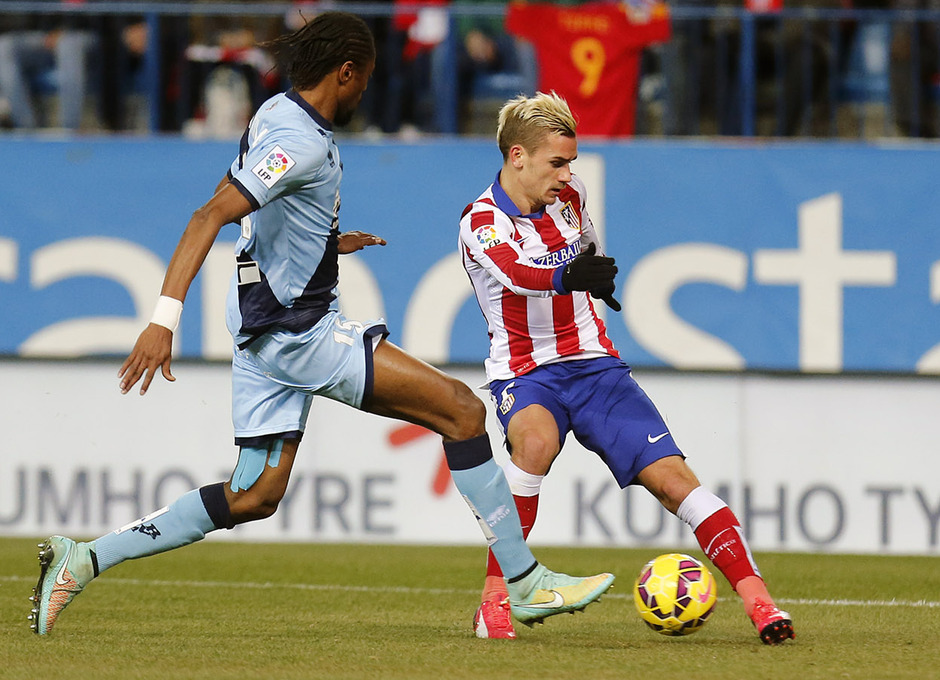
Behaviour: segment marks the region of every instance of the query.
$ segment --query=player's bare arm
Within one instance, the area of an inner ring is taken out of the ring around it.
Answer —
[[[220,191],[227,185],[231,182],[226,174],[220,181],[216,187],[213,195],[217,194]]]
[[[161,295],[183,302],[191,284],[202,265],[222,226],[230,222],[236,222],[253,210],[250,203],[233,185],[227,184],[217,191],[211,200],[193,214],[173,254],[164,279]],[[176,378],[171,374],[172,330],[151,322],[141,333],[132,351],[119,369],[120,389],[124,395],[143,377],[140,394],[146,394],[159,366],[165,379],[172,382]]]

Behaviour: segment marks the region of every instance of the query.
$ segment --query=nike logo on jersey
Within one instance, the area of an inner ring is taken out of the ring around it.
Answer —
[[[553,596],[552,599],[546,602],[535,602],[524,605],[528,608],[541,609],[552,609],[562,607],[565,603],[564,597],[557,591],[553,590],[548,592]]]
[[[657,442],[669,434],[668,431],[654,437],[650,434],[647,435],[648,442],[652,444]]]

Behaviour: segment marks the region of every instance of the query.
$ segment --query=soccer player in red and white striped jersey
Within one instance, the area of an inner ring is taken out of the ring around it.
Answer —
[[[595,298],[620,312],[614,293],[617,269],[613,259],[604,255],[587,210],[588,200],[584,184],[569,169],[577,154],[576,124],[567,103],[554,93],[511,99],[500,111],[497,139],[504,163],[493,184],[465,209],[460,222],[459,249],[488,327],[491,351],[486,363],[487,379],[512,459],[504,467],[526,537],[536,518],[540,485],[570,431],[607,464],[620,486],[642,484],[670,511],[690,525],[703,551],[741,597],[747,613],[765,644],[778,644],[794,637],[790,615],[776,608],[753,559],[737,518],[722,500],[701,486],[652,401],[632,378],[630,369],[620,358],[595,310]],[[503,578],[491,554],[481,604],[473,620],[477,637],[515,638]]]
[[[592,243],[599,255],[601,248],[585,207],[585,188],[580,179],[567,173],[568,180],[548,189],[554,201],[534,213],[522,214],[497,180],[469,207],[461,222],[461,246],[464,264],[473,284],[491,334],[491,353],[486,365],[488,379],[511,378],[528,372],[537,366],[577,357],[619,356],[606,334],[604,323],[597,315],[587,291],[575,291],[569,294],[561,288],[560,270]]]

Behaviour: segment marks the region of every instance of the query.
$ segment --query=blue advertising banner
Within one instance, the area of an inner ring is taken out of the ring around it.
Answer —
[[[583,139],[575,171],[584,177],[590,192],[588,207],[620,269],[617,284],[624,312],[606,315],[610,335],[629,364],[693,369],[940,373],[940,204],[937,147],[821,144],[737,144],[637,141],[603,145]],[[167,263],[191,213],[207,200],[237,152],[237,143],[155,139],[88,138],[63,141],[8,136],[0,142],[0,161],[7,170],[0,192],[0,354],[28,356],[120,355],[129,350],[152,311]],[[390,243],[342,259],[341,300],[348,315],[386,317],[395,342],[430,361],[480,363],[487,353],[486,329],[457,255],[457,223],[462,210],[493,180],[502,162],[494,141],[439,140],[410,144],[339,141],[344,169],[341,229],[371,231]],[[186,301],[176,352],[182,357],[226,358],[230,343],[221,321],[237,226],[226,227]]]

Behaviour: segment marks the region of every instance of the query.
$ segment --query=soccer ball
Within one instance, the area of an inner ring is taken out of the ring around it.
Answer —
[[[717,585],[711,573],[701,562],[686,554],[672,553],[658,556],[643,567],[634,585],[634,602],[641,617],[650,628],[665,635],[674,636],[692,634],[703,626],[714,610],[717,600]]]

